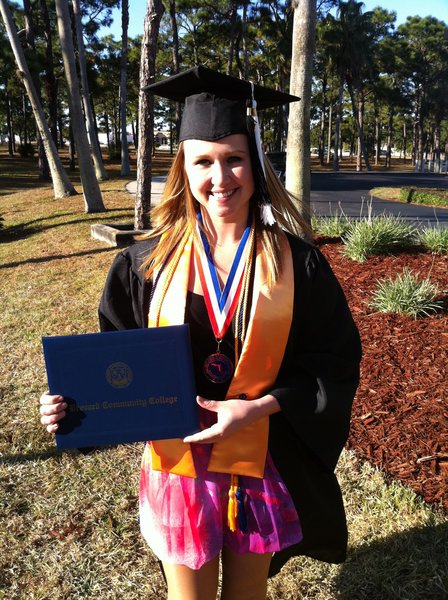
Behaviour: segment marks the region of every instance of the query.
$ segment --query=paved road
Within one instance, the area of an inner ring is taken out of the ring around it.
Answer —
[[[368,173],[344,172],[317,172],[312,172],[311,193],[312,210],[317,214],[326,216],[342,212],[350,217],[366,216],[371,198],[369,193],[372,188],[379,187],[398,187],[416,185],[423,187],[434,187],[448,189],[448,177],[444,175],[424,174],[417,174],[410,172],[395,172],[391,173],[381,172]],[[448,209],[435,209],[424,206],[387,201],[374,197],[372,201],[372,214],[389,214],[398,215],[407,220],[425,225],[438,223],[448,228]]]
[[[377,172],[371,173],[341,172],[337,173],[314,171],[312,175],[311,185],[312,189],[311,196],[312,210],[317,214],[327,216],[343,212],[346,216],[354,218],[367,215],[368,207],[371,200],[369,192],[374,187],[397,187],[415,185],[448,189],[448,175],[418,174],[410,172]],[[420,223],[424,225],[439,223],[441,226],[448,227],[448,209],[435,209],[417,205],[410,205],[399,202],[394,202],[372,198],[372,214],[393,214],[415,223]],[[152,194],[154,204],[159,201],[164,185],[165,177],[154,177],[152,184]],[[135,194],[136,182],[130,182],[126,187],[129,192]]]

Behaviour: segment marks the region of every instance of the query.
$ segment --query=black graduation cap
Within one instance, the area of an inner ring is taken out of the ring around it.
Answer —
[[[203,66],[198,66],[143,88],[162,97],[179,102],[185,103],[180,132],[179,141],[190,139],[200,139],[210,141],[217,140],[231,134],[248,132],[247,128],[246,111],[247,107],[262,109],[277,106],[299,100],[299,97],[251,83],[228,75],[223,74]]]

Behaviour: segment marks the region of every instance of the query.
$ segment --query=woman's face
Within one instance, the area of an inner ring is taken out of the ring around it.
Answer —
[[[212,222],[246,222],[249,209],[249,203],[254,191],[254,185],[247,137],[243,134],[234,134],[213,142],[197,140],[184,140],[185,167],[191,192],[195,198],[207,212]]]

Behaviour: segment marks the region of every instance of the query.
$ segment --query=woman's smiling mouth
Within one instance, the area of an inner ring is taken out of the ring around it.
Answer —
[[[215,192],[211,191],[209,194],[209,196],[214,198],[217,199],[225,199],[230,197],[236,190],[237,189],[233,189],[225,192]]]

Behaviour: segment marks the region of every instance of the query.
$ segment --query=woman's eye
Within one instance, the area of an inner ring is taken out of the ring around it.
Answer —
[[[240,163],[242,160],[242,158],[238,156],[232,156],[228,158],[228,162],[231,164]]]
[[[210,163],[211,162],[207,159],[198,159],[195,163],[196,165],[203,166],[208,166]]]

